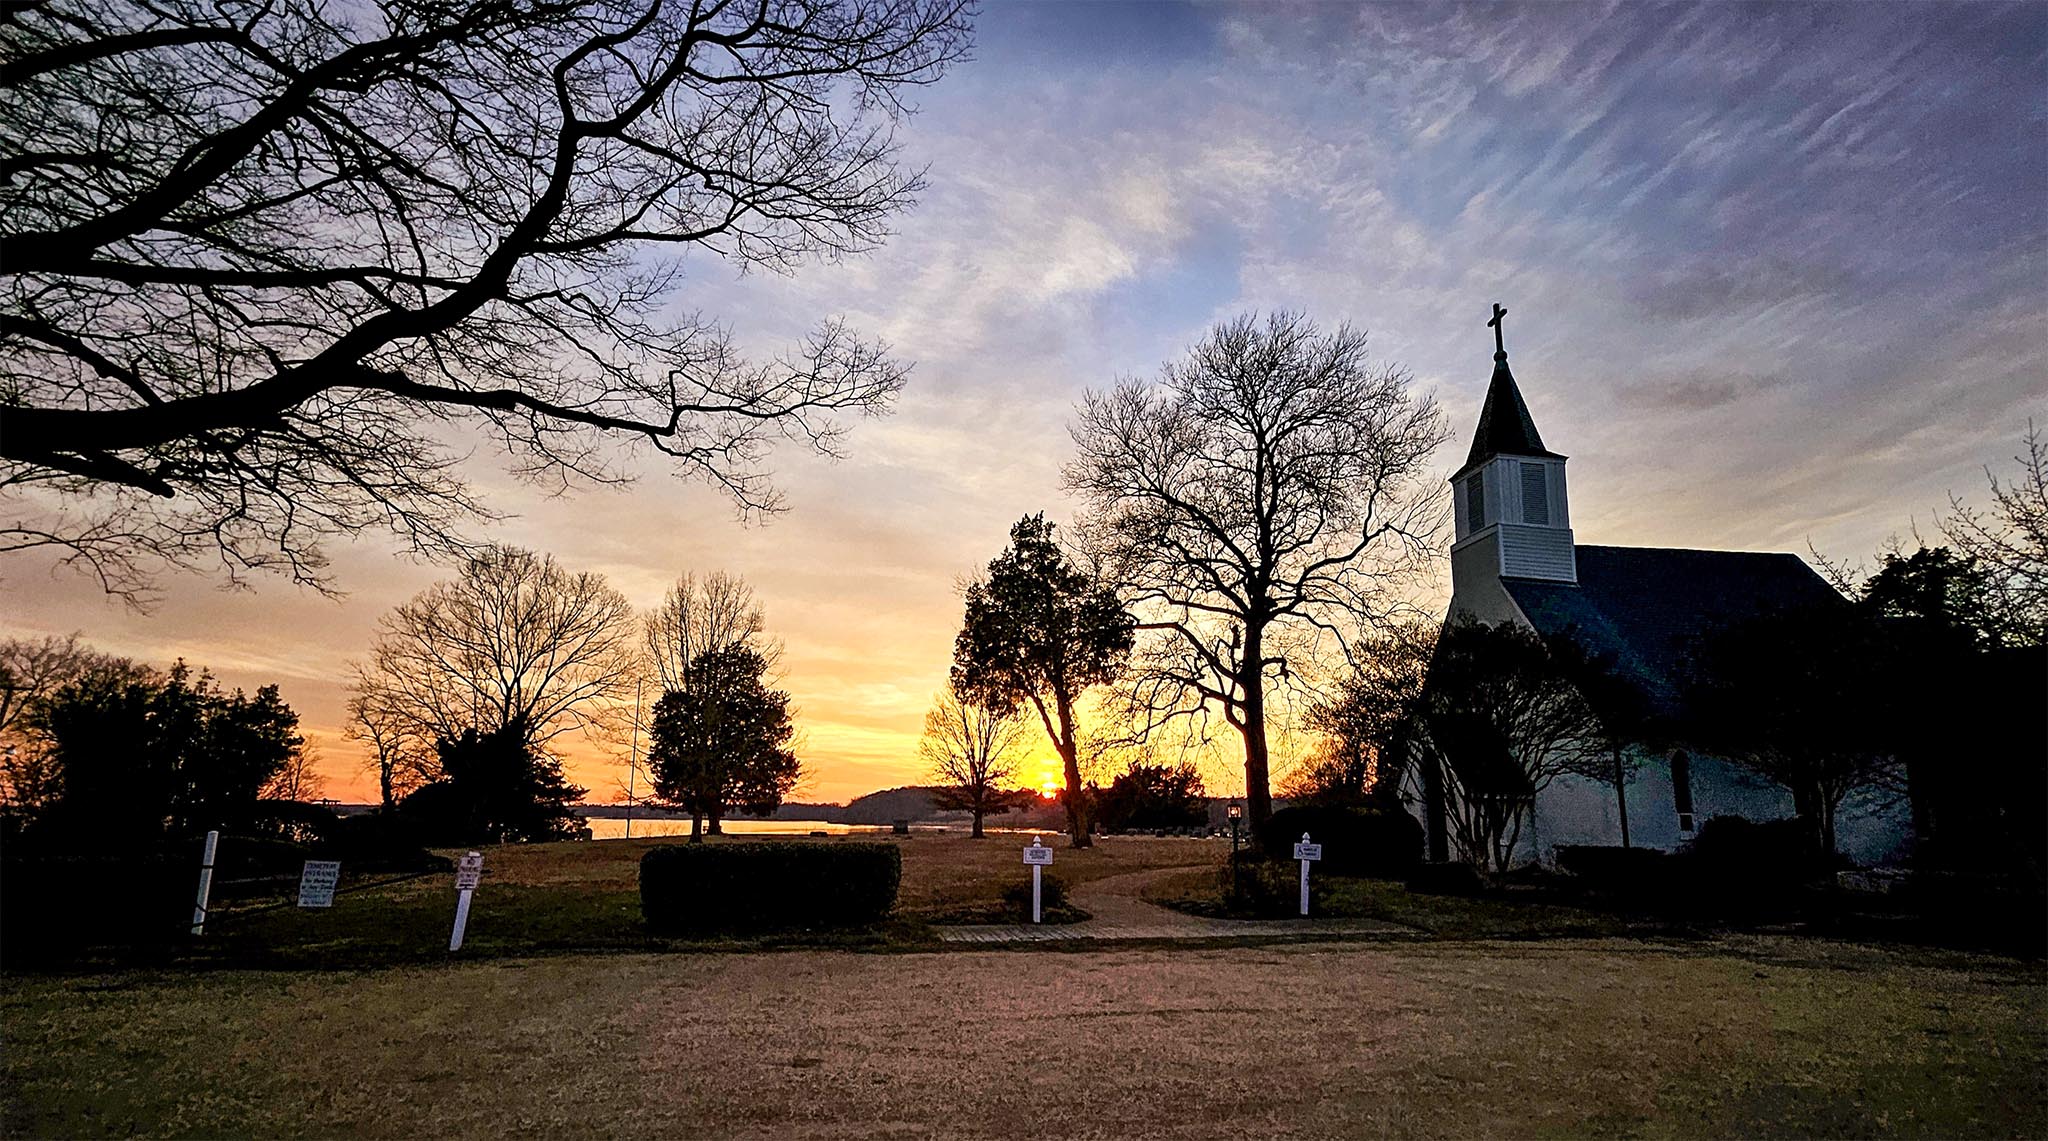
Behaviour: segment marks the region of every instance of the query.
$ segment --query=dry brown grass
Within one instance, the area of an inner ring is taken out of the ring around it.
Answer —
[[[804,840],[823,844],[875,840],[897,844],[903,855],[903,873],[898,910],[912,914],[996,898],[1006,883],[1028,882],[1028,871],[1022,864],[1021,849],[1031,841],[1029,835],[1004,832],[976,842],[963,834],[918,832],[905,839],[884,833]],[[652,847],[684,842],[675,836],[643,840],[502,846],[487,851],[488,883],[542,888],[579,887],[601,891],[637,891],[638,860]],[[1045,833],[1043,841],[1057,850],[1052,871],[1073,885],[1115,874],[1169,867],[1219,867],[1228,853],[1228,842],[1184,838],[1102,837],[1089,849],[1070,849],[1063,837]],[[732,836],[707,840],[711,843],[793,838]]]
[[[501,1135],[970,1136],[1728,1136],[2041,1136],[2048,1133],[2048,1020],[2041,969],[1993,959],[1754,938],[1683,950],[1626,943],[1343,945],[1129,952],[572,956],[366,972],[166,974],[14,979],[0,985],[7,1135],[497,1136]]]

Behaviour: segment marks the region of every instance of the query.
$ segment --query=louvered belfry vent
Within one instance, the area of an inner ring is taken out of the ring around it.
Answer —
[[[1520,463],[1522,494],[1522,518],[1525,523],[1548,526],[1550,519],[1547,472],[1543,463]]]

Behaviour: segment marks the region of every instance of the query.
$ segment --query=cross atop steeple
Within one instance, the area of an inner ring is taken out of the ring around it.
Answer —
[[[1506,360],[1503,337],[1503,320],[1508,311],[1496,301],[1493,305],[1493,318],[1486,324],[1494,330],[1496,341],[1496,360]]]

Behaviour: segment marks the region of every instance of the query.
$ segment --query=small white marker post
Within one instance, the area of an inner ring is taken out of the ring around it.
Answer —
[[[1304,832],[1299,843],[1294,846],[1293,855],[1301,863],[1299,912],[1305,918],[1309,913],[1309,870],[1311,862],[1319,861],[1322,854],[1322,844],[1310,842],[1309,834]]]
[[[478,885],[484,859],[479,852],[471,851],[458,860],[456,883],[459,895],[453,930],[448,948],[450,952],[458,951],[462,946],[471,905],[472,894]]]
[[[1044,847],[1039,837],[1034,836],[1031,846],[1023,849],[1023,862],[1032,868],[1032,922],[1038,925],[1042,920],[1041,898],[1042,880],[1042,869],[1053,863],[1053,849]]]
[[[206,834],[192,926],[190,933],[195,936],[202,935],[208,911],[211,882],[219,837],[218,830],[211,830]]]

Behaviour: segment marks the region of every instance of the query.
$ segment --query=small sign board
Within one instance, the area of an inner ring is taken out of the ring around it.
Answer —
[[[475,890],[479,884],[484,859],[480,853],[470,852],[458,858],[456,881],[456,889],[463,891]]]
[[[1322,857],[1322,844],[1304,842],[1295,844],[1293,849],[1294,859],[1301,861],[1319,861]]]
[[[1023,849],[1023,862],[1027,865],[1050,866],[1053,862],[1054,849],[1034,844]]]
[[[332,906],[339,880],[341,864],[336,861],[321,861],[309,860],[304,862],[297,903],[300,908],[328,908]]]

